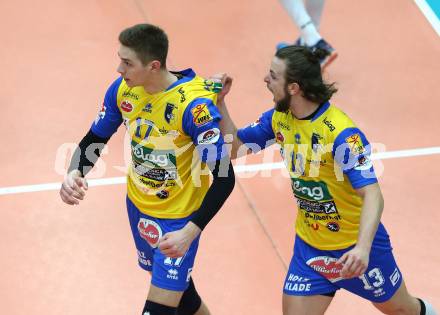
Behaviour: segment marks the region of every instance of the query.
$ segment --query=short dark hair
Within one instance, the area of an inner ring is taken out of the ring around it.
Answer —
[[[144,65],[153,60],[158,60],[161,64],[161,68],[166,68],[166,62],[168,50],[168,38],[165,32],[160,28],[154,25],[148,24],[137,24],[122,31],[119,36],[119,41],[122,45],[130,48],[135,51],[137,56]]]
[[[288,46],[277,51],[275,55],[276,57],[285,61],[286,65],[286,72],[285,74],[286,84],[297,83],[300,87],[303,93],[303,96],[310,101],[321,104],[329,100],[338,89],[334,87],[335,83],[327,84],[323,82],[320,64],[320,59],[324,58],[329,53],[325,50],[321,49],[310,50],[312,49],[302,46]]]

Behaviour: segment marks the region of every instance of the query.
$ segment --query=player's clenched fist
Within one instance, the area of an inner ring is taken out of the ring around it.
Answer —
[[[79,200],[83,200],[85,195],[85,191],[89,188],[86,180],[81,175],[80,171],[74,170],[68,174],[62,184],[60,191],[60,195],[62,200],[67,204],[71,205],[75,205],[79,204]]]
[[[209,78],[212,81],[217,83],[221,83],[222,87],[221,91],[218,92],[217,95],[218,102],[221,103],[223,102],[225,97],[229,92],[231,88],[232,84],[233,78],[228,75],[225,73],[220,73],[214,75]]]

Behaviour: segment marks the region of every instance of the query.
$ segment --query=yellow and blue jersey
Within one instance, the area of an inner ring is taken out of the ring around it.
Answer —
[[[191,69],[175,73],[179,79],[164,91],[154,94],[147,93],[143,87],[129,87],[121,77],[114,81],[107,91],[102,108],[91,128],[92,132],[98,136],[108,139],[123,122],[130,136],[131,154],[132,158],[127,177],[128,197],[141,212],[155,218],[185,218],[199,208],[209,187],[209,170],[205,167],[205,163],[221,159],[227,153],[222,149],[224,142],[218,123],[221,117],[216,107],[217,95],[214,90],[212,83],[196,75]]]
[[[262,114],[259,120],[251,125],[238,131],[238,137],[253,151],[264,148],[275,142],[279,144],[282,156],[290,174],[292,189],[297,201],[298,213],[296,223],[296,233],[307,243],[316,248],[324,250],[334,250],[346,248],[356,243],[359,229],[362,200],[355,190],[370,184],[376,183],[377,179],[370,158],[371,151],[369,143],[364,134],[353,122],[349,117],[336,107],[327,102],[321,105],[311,119],[302,120],[295,118],[290,111],[286,113],[270,110]]]

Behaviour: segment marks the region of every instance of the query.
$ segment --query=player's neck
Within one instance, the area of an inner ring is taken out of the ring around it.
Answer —
[[[150,94],[155,94],[161,92],[165,90],[172,84],[178,80],[178,78],[167,70],[166,69],[161,71],[152,79],[152,80],[145,84],[144,87],[145,91]]]
[[[312,102],[308,100],[303,97],[292,97],[290,107],[290,109],[293,115],[298,119],[302,119],[309,116],[316,111],[320,104]]]

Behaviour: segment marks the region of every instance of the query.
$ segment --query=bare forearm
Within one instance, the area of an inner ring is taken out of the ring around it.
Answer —
[[[243,143],[240,140],[237,135],[237,128],[234,123],[230,116],[224,101],[218,102],[218,108],[222,116],[222,120],[220,122],[220,129],[228,143],[231,136],[233,141],[231,143],[232,147],[230,155],[232,160],[233,159],[237,158],[237,152],[240,147]]]
[[[363,194],[363,204],[361,212],[360,224],[358,237],[357,246],[367,249],[369,252],[380,221],[383,210],[384,205],[384,201],[378,184],[375,184],[365,190]]]

